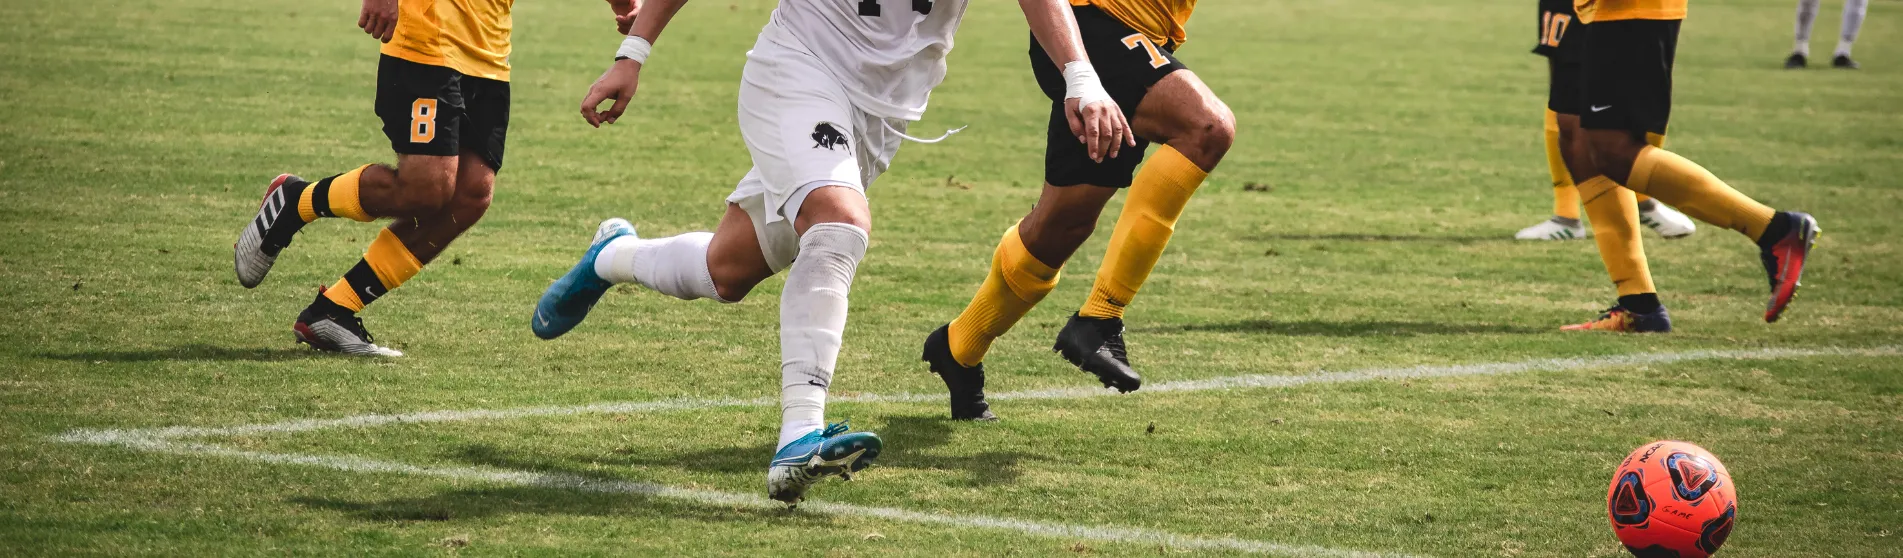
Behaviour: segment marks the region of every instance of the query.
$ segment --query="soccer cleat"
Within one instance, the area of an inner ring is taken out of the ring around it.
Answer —
[[[1073,314],[1065,326],[1059,333],[1053,349],[1074,365],[1096,376],[1105,386],[1126,393],[1139,389],[1142,381],[1140,376],[1129,364],[1123,337],[1124,327],[1121,318],[1094,318]]]
[[[602,222],[589,246],[578,263],[563,276],[550,285],[538,301],[530,324],[535,335],[543,339],[553,339],[569,331],[581,322],[600,298],[613,285],[595,273],[595,262],[603,248],[617,238],[635,235],[635,228],[627,220],[612,218]]]
[[[247,288],[253,288],[260,284],[271,269],[279,252],[288,245],[304,223],[297,210],[297,200],[286,192],[299,191],[308,183],[295,175],[281,174],[268,186],[256,215],[244,228],[234,246],[234,269],[241,285]]]
[[[1598,318],[1585,323],[1563,326],[1562,331],[1599,331],[1623,333],[1669,333],[1672,328],[1668,312],[1662,306],[1655,312],[1642,314],[1636,313],[1619,306],[1615,306],[1602,313]]]
[[[1821,231],[1815,219],[1806,213],[1796,212],[1785,212],[1790,221],[1789,231],[1773,245],[1761,251],[1761,259],[1766,269],[1771,291],[1764,318],[1766,322],[1776,322],[1795,296],[1799,287],[1807,257]]]
[[[320,287],[319,300],[302,311],[292,327],[296,340],[319,350],[349,355],[396,357],[404,356],[402,352],[375,344],[373,336],[364,328],[362,320],[354,314],[336,307],[323,297],[324,289]]]
[[[1696,224],[1692,219],[1680,212],[1662,203],[1655,202],[1649,210],[1641,210],[1640,215],[1640,222],[1658,233],[1663,237],[1669,239],[1675,239],[1689,236],[1696,232]]]
[[[1801,69],[1807,67],[1807,56],[1802,53],[1797,53],[1793,52],[1786,60],[1784,64],[1784,68],[1789,69]]]
[[[1591,236],[1590,231],[1578,219],[1567,219],[1555,216],[1549,219],[1523,229],[1517,232],[1513,238],[1521,240],[1566,240],[1587,238]]]
[[[1859,69],[1860,65],[1846,54],[1839,54],[1834,57],[1832,61],[1832,67],[1840,69]]]
[[[949,392],[951,415],[954,420],[993,421],[998,419],[989,409],[983,393],[985,381],[983,364],[967,367],[959,363],[951,354],[948,338],[948,324],[938,328],[927,336],[921,359],[929,364],[930,371],[938,374],[944,382]]]
[[[851,480],[851,475],[871,465],[882,449],[882,441],[876,434],[869,432],[846,432],[849,428],[845,421],[827,426],[823,431],[817,429],[781,448],[770,462],[767,478],[769,498],[794,506],[804,499],[806,491],[815,483],[827,476],[838,475],[844,480]]]

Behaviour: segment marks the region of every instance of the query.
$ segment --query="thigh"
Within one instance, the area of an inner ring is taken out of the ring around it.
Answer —
[[[1680,21],[1674,20],[1619,20],[1594,23],[1586,26],[1583,60],[1583,90],[1581,126],[1589,130],[1616,130],[1631,134],[1637,142],[1643,143],[1646,133],[1663,134],[1669,122],[1672,88],[1672,72]]]
[[[510,119],[511,91],[509,82],[465,76],[462,80],[466,108],[463,126],[458,138],[463,154],[474,153],[492,173],[502,167],[507,131]]]
[[[814,57],[762,39],[748,55],[739,94],[739,126],[755,167],[749,176],[757,181],[764,198],[761,207],[766,222],[778,222],[798,216],[785,210],[787,204],[801,188],[814,183],[835,184],[864,191],[864,174],[856,148],[863,138],[855,124],[859,121],[844,89]]]
[[[393,151],[401,155],[422,155],[454,158],[459,152],[459,138],[466,109],[460,74],[446,67],[427,65],[385,55],[380,58],[377,77],[377,88],[374,108]]]
[[[1186,69],[1169,74],[1156,83],[1138,106],[1131,124],[1134,131],[1141,137],[1155,141],[1168,143],[1187,136],[1198,130],[1233,119],[1229,109],[1194,72]]]

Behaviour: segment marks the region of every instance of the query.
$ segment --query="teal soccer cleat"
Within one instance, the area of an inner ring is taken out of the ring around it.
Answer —
[[[589,247],[580,260],[570,271],[550,285],[538,301],[530,324],[535,335],[543,339],[553,339],[565,333],[580,323],[600,298],[613,285],[596,274],[595,263],[600,253],[609,242],[621,237],[635,235],[635,228],[626,219],[612,218],[601,223]]]
[[[793,506],[803,500],[807,490],[820,479],[835,474],[848,481],[852,474],[869,466],[882,450],[882,441],[876,434],[868,432],[846,432],[849,428],[845,422],[831,424],[823,430],[816,430],[780,449],[770,463],[767,477],[769,497]]]

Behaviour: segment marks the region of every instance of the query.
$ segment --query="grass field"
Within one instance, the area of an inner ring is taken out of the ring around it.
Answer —
[[[489,217],[421,276],[365,313],[372,331],[410,356],[380,361],[328,357],[292,344],[287,325],[313,293],[352,265],[375,228],[332,220],[310,226],[260,289],[244,290],[231,277],[230,243],[277,172],[322,176],[391,156],[370,110],[376,45],[354,28],[356,2],[68,1],[11,4],[0,22],[0,311],[0,554],[13,555],[1132,555],[1264,552],[1301,558],[1371,553],[1443,556],[1619,556],[1602,503],[1613,465],[1635,446],[1660,437],[1695,441],[1726,460],[1741,494],[1739,526],[1721,556],[1903,556],[1903,188],[1903,2],[1876,1],[1857,49],[1863,71],[1783,71],[1792,9],[1789,0],[1698,2],[1683,32],[1671,145],[1764,202],[1817,214],[1826,232],[1800,300],[1782,324],[1761,324],[1764,280],[1749,242],[1711,226],[1685,241],[1647,241],[1654,271],[1679,331],[1667,336],[1560,335],[1557,325],[1590,317],[1613,298],[1590,242],[1526,243],[1506,239],[1550,206],[1538,129],[1545,84],[1527,1],[1202,2],[1182,56],[1238,113],[1237,146],[1191,205],[1163,262],[1129,315],[1133,358],[1157,388],[1112,398],[1045,349],[1064,317],[1083,301],[1112,221],[1071,262],[1067,280],[990,355],[992,391],[1030,394],[996,402],[999,424],[950,423],[939,401],[870,396],[942,390],[916,360],[922,336],[956,314],[981,278],[995,239],[1036,197],[1045,109],[1025,66],[1025,26],[1011,1],[975,0],[922,132],[971,125],[944,145],[907,145],[873,192],[875,241],[859,274],[832,415],[884,435],[889,452],[856,481],[818,486],[813,504],[788,513],[758,497],[775,425],[776,366],[777,279],[732,308],[618,288],[576,333],[542,343],[526,327],[534,297],[570,264],[600,218],[627,215],[651,235],[710,228],[747,160],[735,129],[734,92],[745,50],[773,4],[766,0],[692,2],[658,48],[633,111],[613,128],[589,130],[573,109],[617,42],[597,0],[521,2],[517,7],[513,121],[506,166]],[[449,409],[499,413],[291,422]],[[1818,51],[1828,52],[1835,6],[1819,22]]]

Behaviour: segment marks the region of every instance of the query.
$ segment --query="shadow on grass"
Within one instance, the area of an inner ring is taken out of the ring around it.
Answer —
[[[1381,321],[1279,321],[1263,319],[1255,319],[1234,322],[1202,324],[1138,329],[1139,332],[1169,332],[1192,331],[1224,332],[1295,336],[1356,337],[1397,337],[1429,335],[1500,334],[1526,334],[1543,333],[1548,330],[1502,324],[1413,322]]]
[[[177,361],[246,361],[263,362],[313,359],[327,356],[315,351],[301,347],[262,348],[256,347],[229,347],[195,344],[168,348],[129,350],[95,350],[63,353],[57,352],[43,352],[33,355],[40,358],[81,362],[98,362],[131,363]]]
[[[1247,239],[1269,241],[1325,241],[1348,242],[1412,242],[1466,244],[1509,240],[1505,237],[1489,236],[1440,236],[1418,235],[1366,234],[1334,233],[1319,234],[1270,233],[1272,234],[1251,235]]]
[[[661,498],[640,494],[593,492],[550,487],[524,486],[451,490],[424,497],[361,501],[316,497],[296,497],[288,501],[301,506],[340,512],[366,522],[438,522],[518,514],[627,517],[632,516],[717,522],[774,522],[781,525],[818,526],[831,522],[827,516],[797,513],[784,509],[716,505]]]
[[[683,452],[660,452],[641,445],[621,448],[610,454],[556,455],[541,453],[513,452],[482,444],[467,446],[447,457],[472,464],[503,469],[556,473],[572,473],[587,465],[592,474],[599,474],[598,467],[625,468],[669,467],[692,471],[732,474],[764,474],[765,465],[776,448],[764,438],[759,444],[710,448]],[[886,446],[874,464],[874,468],[892,468],[963,471],[967,486],[986,486],[1015,483],[1021,476],[1020,464],[1027,461],[1047,461],[1048,457],[1017,451],[986,451],[962,455],[941,455],[928,452],[949,442],[955,424],[944,418],[898,415],[882,417],[883,424],[877,431]]]

